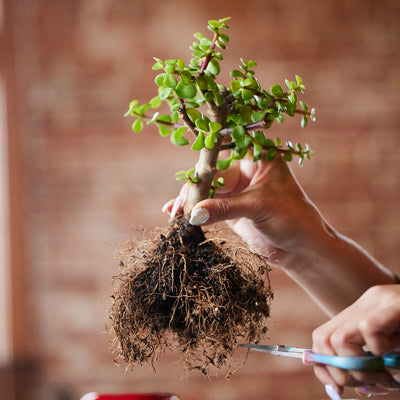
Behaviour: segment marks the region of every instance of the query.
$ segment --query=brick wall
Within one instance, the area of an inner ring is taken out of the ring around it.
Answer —
[[[157,390],[177,392],[183,400],[214,399],[321,399],[326,397],[311,368],[305,368],[298,362],[253,354],[242,370],[227,383],[221,376],[209,382],[197,375],[181,380],[181,365],[174,353],[161,357],[156,374],[146,368],[127,373],[114,365],[103,330],[112,277],[119,271],[113,260],[114,243],[129,237],[131,226],[150,228],[167,224],[167,217],[160,212],[162,204],[176,194],[180,186],[173,178],[174,171],[193,166],[192,155],[179,148],[164,149],[165,141],[152,130],[137,136],[130,131],[130,121],[122,118],[131,98],[147,100],[154,94],[152,58],[188,58],[192,32],[204,31],[208,19],[231,16],[230,29],[231,42],[223,64],[227,72],[237,66],[239,57],[257,60],[259,80],[266,86],[300,74],[309,88],[306,101],[317,108],[317,123],[302,131],[292,122],[276,128],[275,135],[310,143],[317,155],[302,168],[293,167],[302,184],[330,222],[341,231],[357,240],[384,264],[398,272],[400,225],[399,147],[400,35],[400,3],[395,0],[297,0],[244,1],[74,0],[6,0],[5,17],[12,21],[6,33],[14,63],[12,78],[13,141],[17,144],[11,157],[18,161],[22,223],[18,227],[22,238],[24,298],[30,333],[25,339],[40,367],[41,375],[39,393],[42,399],[77,398],[89,391],[134,391]],[[309,347],[311,330],[325,320],[324,316],[300,289],[279,271],[273,271],[271,277],[275,293],[270,329],[271,342]]]

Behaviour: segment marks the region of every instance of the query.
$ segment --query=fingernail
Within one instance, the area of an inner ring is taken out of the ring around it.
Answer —
[[[367,385],[363,385],[365,386],[362,386],[355,388],[355,390],[358,394],[363,395],[371,395],[372,391],[372,387]]]
[[[208,221],[210,215],[207,209],[203,208],[200,208],[193,211],[190,218],[190,221],[189,221],[191,225],[200,225]]]
[[[326,392],[331,399],[334,400],[341,400],[341,398],[339,394],[335,389],[333,386],[329,385],[325,385],[325,388]]]
[[[162,211],[163,213],[166,212],[170,204],[170,202],[168,202],[164,204],[162,208]]]
[[[178,196],[175,201],[172,208],[170,216],[171,218],[175,218],[176,215],[181,205],[183,200],[181,196]]]

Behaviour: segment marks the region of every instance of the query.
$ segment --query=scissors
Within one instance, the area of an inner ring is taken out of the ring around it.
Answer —
[[[293,357],[302,359],[303,364],[322,364],[337,367],[346,370],[355,370],[371,372],[378,372],[386,368],[400,368],[400,353],[386,354],[382,356],[376,356],[369,352],[365,352],[365,356],[336,356],[319,354],[315,353],[308,349],[293,347],[287,347],[283,345],[270,346],[257,344],[239,344],[238,346],[279,356]]]

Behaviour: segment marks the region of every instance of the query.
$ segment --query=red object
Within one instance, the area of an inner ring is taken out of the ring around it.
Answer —
[[[108,394],[88,393],[81,398],[81,400],[180,400],[177,396],[170,393],[142,393],[120,394]]]

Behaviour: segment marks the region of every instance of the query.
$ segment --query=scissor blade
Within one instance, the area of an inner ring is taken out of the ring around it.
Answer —
[[[303,353],[305,349],[299,348],[280,346],[282,345],[272,346],[253,344],[239,344],[238,346],[251,349],[252,350],[263,352],[279,356],[284,356],[298,358],[303,358]]]

